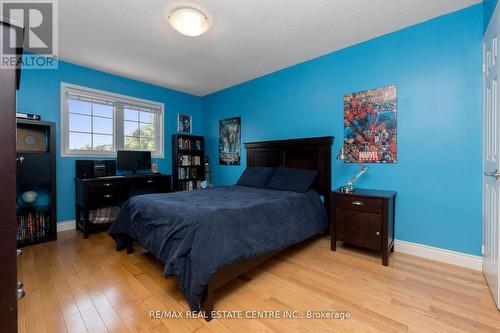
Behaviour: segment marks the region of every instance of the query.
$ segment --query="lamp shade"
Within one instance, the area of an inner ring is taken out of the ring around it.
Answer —
[[[342,160],[343,162],[346,158],[345,151],[344,152],[344,147],[342,146],[340,151],[339,152],[337,156],[337,160]]]

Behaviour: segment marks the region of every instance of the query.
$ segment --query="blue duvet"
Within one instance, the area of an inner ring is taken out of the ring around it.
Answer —
[[[318,194],[312,190],[302,193],[238,186],[222,186],[201,190],[138,196],[131,198],[122,208],[118,217],[109,230],[109,234],[114,238],[118,245],[130,237],[140,243],[165,265],[164,276],[176,276],[179,288],[186,296],[192,310],[199,310],[203,294],[210,278],[219,268],[239,260],[264,254],[271,251],[279,250],[307,239],[326,230],[328,226],[326,212]]]

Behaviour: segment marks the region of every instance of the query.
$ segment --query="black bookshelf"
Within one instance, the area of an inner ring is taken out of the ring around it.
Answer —
[[[55,124],[51,122],[17,119],[17,147],[16,151],[17,191],[16,201],[17,207],[17,241],[18,247],[22,247],[57,240],[56,215],[56,193]],[[37,200],[30,204],[22,201],[22,194],[27,191],[35,191],[38,195]],[[33,144],[32,148],[18,143],[24,141]],[[42,141],[41,145],[32,143]],[[32,138],[29,131],[33,131]]]
[[[204,179],[204,137],[202,136],[187,135],[181,134],[174,134],[172,137],[172,170],[173,190],[176,191],[191,190],[199,188],[201,183]]]

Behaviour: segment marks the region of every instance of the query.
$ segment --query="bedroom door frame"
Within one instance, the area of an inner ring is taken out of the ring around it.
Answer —
[[[0,180],[0,211],[2,215],[0,219],[0,264],[1,268],[0,283],[0,332],[11,333],[17,332],[17,264],[16,251],[17,247],[16,240],[16,89],[17,75],[15,69],[0,68],[0,75]],[[9,33],[16,29],[16,34],[23,32],[18,29],[0,20],[0,34]]]
[[[483,256],[482,267],[483,272],[497,307],[500,308],[500,275],[499,271],[500,265],[500,184],[500,113],[499,100],[500,88],[498,82],[500,67],[498,55],[498,40],[500,33],[499,5],[497,7],[483,39],[483,128],[484,135],[483,146],[483,245],[482,252]]]

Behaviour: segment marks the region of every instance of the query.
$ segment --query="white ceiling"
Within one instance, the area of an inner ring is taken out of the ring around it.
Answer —
[[[208,94],[263,75],[378,36],[481,2],[481,0],[184,0],[61,0],[59,4],[59,57],[64,60],[200,96]],[[166,17],[172,10],[184,6],[193,7],[205,12],[211,23],[211,29],[204,35],[194,38],[184,37],[173,30],[168,24]]]

